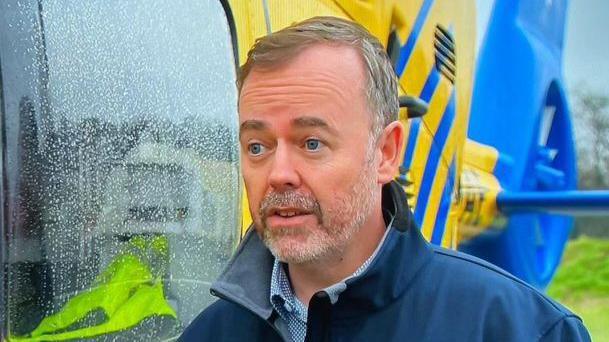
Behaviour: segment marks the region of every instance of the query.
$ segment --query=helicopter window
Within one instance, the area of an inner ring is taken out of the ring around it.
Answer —
[[[0,338],[21,337],[42,340],[86,339],[111,340],[155,340],[175,337],[212,300],[208,289],[231,254],[239,238],[240,203],[237,131],[237,99],[235,67],[231,34],[224,6],[217,0],[101,0],[79,1],[41,0],[8,0],[0,2],[0,66],[3,149],[3,193],[4,209],[0,241],[2,253],[0,316]]]

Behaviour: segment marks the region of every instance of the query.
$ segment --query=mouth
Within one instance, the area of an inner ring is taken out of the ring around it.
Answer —
[[[269,213],[270,215],[268,216],[278,216],[286,218],[303,215],[307,215],[311,213],[310,211],[300,209],[296,208],[272,208]]]
[[[267,226],[272,227],[278,227],[297,226],[301,225],[305,223],[312,218],[316,218],[312,211],[299,208],[286,207],[284,208],[270,208],[266,215],[265,219]]]

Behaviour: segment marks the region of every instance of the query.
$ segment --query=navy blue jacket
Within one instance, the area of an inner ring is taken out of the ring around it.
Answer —
[[[325,291],[316,292],[308,307],[307,341],[568,341],[590,341],[589,336],[580,319],[562,306],[506,272],[486,262],[464,254],[433,246],[426,242],[414,223],[401,187],[394,182],[383,189],[383,207],[394,215],[394,221],[376,257],[364,273],[347,281],[347,289],[341,293],[336,303],[332,305]],[[212,293],[220,298],[197,317],[184,332],[179,341],[272,341],[291,340],[286,324],[278,316],[269,302],[269,293],[273,258],[256,234],[250,229],[228,267],[212,287]]]

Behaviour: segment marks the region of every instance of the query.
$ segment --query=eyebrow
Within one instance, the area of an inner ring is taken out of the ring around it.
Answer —
[[[293,120],[292,123],[295,126],[301,128],[320,128],[325,130],[331,133],[337,133],[336,130],[329,126],[327,122],[321,119],[316,117],[304,116],[305,117],[300,117]]]
[[[239,133],[240,137],[245,131],[253,130],[256,131],[260,131],[264,130],[268,128],[268,126],[265,122],[258,120],[247,120],[240,124],[240,129]]]
[[[333,134],[339,133],[335,129],[331,127],[327,122],[319,118],[315,117],[308,116],[304,116],[292,120],[292,125],[299,128],[320,128],[325,130]],[[259,120],[247,120],[240,124],[239,136],[248,131],[263,131],[268,129],[269,127],[267,123],[263,121]]]

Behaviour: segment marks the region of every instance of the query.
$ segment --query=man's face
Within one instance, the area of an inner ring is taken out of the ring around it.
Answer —
[[[366,103],[364,66],[357,52],[350,47],[317,45],[306,49],[287,64],[275,69],[254,68],[245,80],[240,97],[240,139],[243,175],[248,195],[250,209],[258,232],[269,249],[279,260],[289,263],[303,263],[341,254],[359,228],[367,222],[373,206],[372,194],[380,188],[375,166],[376,149],[370,142],[370,116]]]

